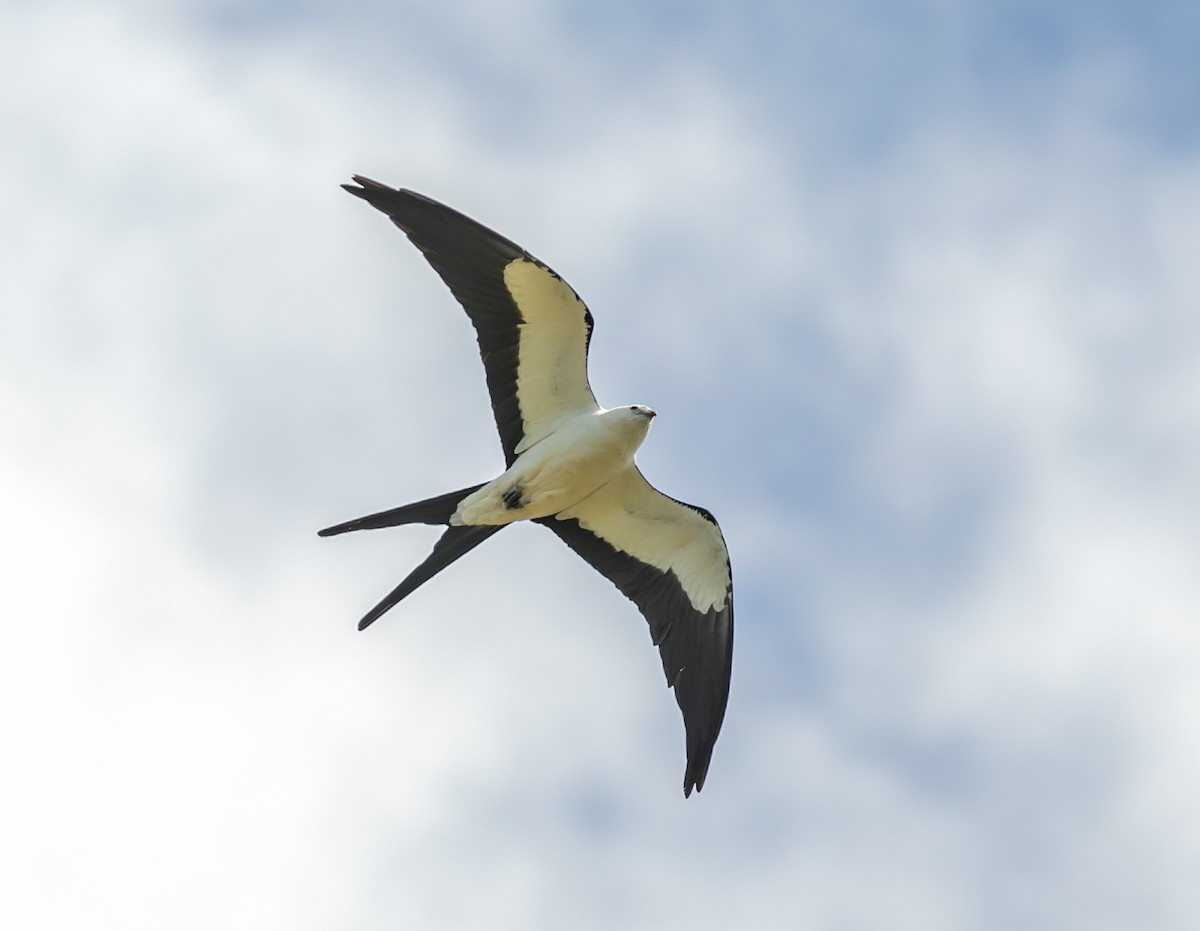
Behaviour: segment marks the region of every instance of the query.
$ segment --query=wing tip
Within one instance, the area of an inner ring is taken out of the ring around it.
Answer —
[[[360,197],[365,197],[368,191],[378,191],[395,192],[395,189],[362,175],[355,174],[351,176],[354,184],[347,183],[340,185],[343,189],[350,193]]]
[[[345,183],[341,185],[342,189],[355,196],[367,201],[378,209],[388,212],[385,205],[397,199],[411,198],[409,199],[429,200],[423,196],[403,188],[395,188],[362,175],[354,174],[352,178],[353,184]]]
[[[341,185],[342,189],[355,196],[365,200],[387,213],[386,207],[380,205],[391,201],[399,200],[409,203],[419,203],[452,213],[458,214],[458,212],[427,196],[407,188],[393,187],[362,175],[354,174],[352,178],[353,183],[345,183]],[[478,222],[467,218],[470,223],[479,226]]]
[[[712,748],[710,747],[705,755],[704,759],[693,764],[690,760],[685,772],[683,788],[685,798],[689,798],[694,790],[698,793],[703,789],[706,779]]]

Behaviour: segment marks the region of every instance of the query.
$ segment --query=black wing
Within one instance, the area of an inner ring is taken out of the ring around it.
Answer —
[[[716,520],[706,511],[668,497],[650,486],[636,468],[631,468],[581,502],[556,516],[539,520],[635,603],[648,621],[653,642],[659,647],[664,672],[682,713],[686,730],[687,766],[684,779],[685,796],[703,786],[728,699],[732,666],[733,628],[732,576],[727,551]]]
[[[524,449],[552,431],[561,417],[598,408],[587,381],[586,362],[593,322],[590,312],[570,287],[557,274],[513,242],[447,206],[412,191],[394,189],[361,176],[353,176],[359,186],[342,186],[389,216],[423,254],[466,311],[475,328],[497,427],[508,466]]]

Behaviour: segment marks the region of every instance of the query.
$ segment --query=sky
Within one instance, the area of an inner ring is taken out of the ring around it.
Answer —
[[[1200,8],[1189,2],[552,3],[284,3],[0,2],[0,746],[0,915],[20,929],[796,929],[1193,929],[1200,920],[1200,572],[1200,96]],[[430,194],[518,241],[570,281],[595,314],[590,380],[602,404],[647,403],[660,412],[638,462],[656,486],[717,514],[733,557],[737,613],[732,698],[703,793],[682,798],[683,729],[642,618],[612,587],[540,527],[518,527],[473,552],[363,634],[355,621],[429,551],[437,530],[419,526],[319,541],[316,528],[492,477],[503,467],[470,325],[434,273],[386,220],[338,189],[354,172]]]

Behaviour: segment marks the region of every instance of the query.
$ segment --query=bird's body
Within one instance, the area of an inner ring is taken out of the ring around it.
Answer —
[[[464,499],[450,518],[450,525],[497,525],[552,516],[571,507],[631,466],[635,453],[647,434],[654,413],[641,405],[576,414],[562,418],[549,433],[519,454],[515,462],[504,473]]]
[[[663,495],[646,482],[633,460],[656,413],[643,405],[603,409],[588,386],[586,366],[593,320],[585,305],[562,278],[519,246],[459,213],[424,196],[355,176],[356,185],[344,188],[387,214],[421,251],[463,306],[475,327],[506,464],[506,471],[491,481],[326,528],[321,536],[414,523],[441,524],[447,528],[427,559],[359,621],[363,629],[437,573],[510,523],[530,519],[549,528],[636,604],[646,618],[686,724],[688,762],[684,780],[685,795],[702,788],[727,701],[732,661],[733,608],[731,571],[724,540],[714,518],[706,511]]]

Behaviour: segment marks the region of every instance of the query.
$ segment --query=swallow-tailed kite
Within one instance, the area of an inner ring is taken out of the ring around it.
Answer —
[[[508,524],[528,519],[546,526],[635,603],[645,617],[685,721],[687,757],[683,792],[702,789],[727,703],[732,661],[733,610],[730,562],[720,529],[709,511],[673,499],[652,488],[635,465],[634,455],[645,438],[655,411],[641,405],[603,409],[590,389],[585,368],[594,319],[582,301],[560,276],[521,247],[454,210],[424,196],[357,176],[345,189],[383,212],[405,233],[447,285],[474,324],[507,469],[491,481],[320,530],[320,536],[413,523],[448,526],[428,558],[360,620],[363,629],[430,578]]]

